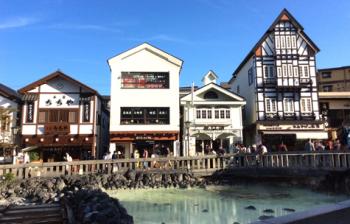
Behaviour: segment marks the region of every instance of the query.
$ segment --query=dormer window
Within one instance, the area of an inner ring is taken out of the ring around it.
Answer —
[[[217,93],[213,91],[208,91],[208,92],[204,94],[204,99],[217,99],[218,97]]]

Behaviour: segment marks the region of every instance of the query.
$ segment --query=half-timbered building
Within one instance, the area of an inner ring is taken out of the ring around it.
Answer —
[[[230,81],[231,89],[241,95],[247,100],[247,104],[245,108],[245,138],[248,144],[257,143],[269,143],[271,149],[282,142],[291,148],[299,148],[298,143],[303,144],[301,140],[309,138],[316,139],[328,138],[324,129],[324,125],[320,118],[318,99],[316,75],[316,53],[320,50],[312,40],[308,37],[300,23],[285,9],[284,9],[253,48],[234,72]]]
[[[103,106],[102,99],[97,91],[78,81],[60,71],[57,71],[18,90],[22,95],[23,104],[22,108],[21,129],[23,147],[36,146],[31,148],[38,153],[43,161],[62,161],[65,153],[69,153],[72,158],[76,160],[95,158],[101,158],[101,154],[108,150],[108,128],[109,122],[108,113]]]

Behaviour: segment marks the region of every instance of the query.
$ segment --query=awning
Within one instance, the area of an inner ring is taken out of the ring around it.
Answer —
[[[38,148],[38,146],[29,146],[31,147],[27,147],[23,149],[22,148],[22,152],[28,152],[34,150]]]
[[[208,135],[204,133],[196,133],[190,136],[193,137],[194,137],[198,140],[211,140],[211,137]]]
[[[25,101],[34,101],[38,99],[38,94],[25,94],[22,96],[22,100]]]
[[[319,131],[311,131],[313,132],[305,131],[284,131],[262,131],[263,134],[272,135],[296,135],[296,139],[328,139],[328,134],[327,132]]]
[[[237,137],[238,136],[233,133],[225,132],[227,133],[223,133],[216,137],[218,138],[215,139],[226,139],[228,137],[233,136]]]

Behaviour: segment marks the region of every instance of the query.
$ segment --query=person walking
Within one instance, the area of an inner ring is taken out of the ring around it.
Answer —
[[[147,149],[144,149],[143,156],[144,159],[147,159],[149,157],[149,153]],[[144,168],[147,169],[148,169],[148,161],[144,161]]]

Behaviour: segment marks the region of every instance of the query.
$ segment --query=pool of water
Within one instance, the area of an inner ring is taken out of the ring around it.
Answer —
[[[150,189],[128,190],[108,191],[110,195],[119,199],[122,204],[133,217],[136,224],[160,223],[164,223],[168,224],[175,223],[193,224],[218,223],[222,224],[238,222],[241,224],[248,223],[258,220],[260,216],[265,215],[281,216],[292,213],[283,209],[286,208],[293,209],[296,211],[301,211],[309,209],[313,207],[337,202],[348,199],[343,195],[335,195],[313,192],[306,189],[266,185],[253,186],[249,185],[240,185],[236,186],[210,186],[205,189],[194,188],[192,189]],[[244,208],[251,205],[257,210],[249,210]],[[267,213],[263,211],[266,209],[272,209],[274,213]]]

